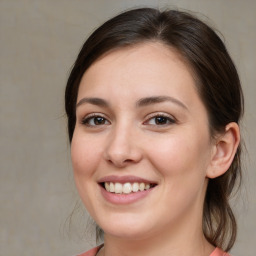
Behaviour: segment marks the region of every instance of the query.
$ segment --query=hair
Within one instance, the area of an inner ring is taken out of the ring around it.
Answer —
[[[231,122],[239,123],[244,110],[243,95],[238,74],[234,64],[223,42],[214,30],[194,16],[186,12],[175,10],[160,11],[152,8],[141,8],[124,12],[109,20],[95,30],[82,47],[69,76],[67,83],[65,95],[65,106],[68,119],[68,127],[69,139],[71,143],[76,121],[76,104],[79,85],[82,77],[85,72],[98,58],[111,51],[119,48],[135,46],[140,43],[151,42],[159,42],[178,51],[184,60],[192,70],[199,95],[207,110],[211,137],[224,131],[227,124]],[[217,246],[226,251],[230,250],[235,242],[237,231],[237,226],[235,218],[229,203],[230,198],[235,187],[240,185],[241,179],[241,145],[239,145],[233,161],[228,171],[223,175],[217,178],[209,180],[204,202],[203,215],[203,231],[206,238],[212,245]]]

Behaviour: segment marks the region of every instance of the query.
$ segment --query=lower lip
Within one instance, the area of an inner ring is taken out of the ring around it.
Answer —
[[[153,191],[155,187],[151,188],[147,190],[137,192],[133,192],[129,194],[117,194],[106,191],[102,186],[100,186],[101,192],[104,198],[104,199],[113,204],[130,204],[138,201],[146,197]]]

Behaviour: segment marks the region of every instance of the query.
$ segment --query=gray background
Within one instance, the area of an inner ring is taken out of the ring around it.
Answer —
[[[245,178],[241,196],[234,203],[239,223],[239,234],[237,242],[232,252],[237,256],[255,256],[256,226],[256,201],[255,188],[256,174],[255,170],[256,140],[255,132],[256,120],[255,110],[256,88],[256,0],[220,0],[140,1],[96,0],[92,1],[72,0],[0,0],[0,84],[1,147],[0,158],[1,162],[0,181],[0,254],[5,256],[24,255],[73,255],[87,249],[95,244],[93,239],[78,238],[84,234],[75,231],[80,224],[79,220],[73,225],[68,237],[67,232],[67,219],[78,199],[73,182],[64,112],[64,87],[71,66],[85,38],[99,25],[108,18],[125,9],[137,6],[169,7],[182,8],[201,13],[200,17],[221,31],[230,52],[239,70],[245,94],[246,111],[242,129],[248,152],[245,158]],[[75,215],[75,219],[86,219],[81,209]]]

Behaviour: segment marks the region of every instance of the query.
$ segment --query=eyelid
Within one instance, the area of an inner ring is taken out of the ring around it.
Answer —
[[[94,127],[94,125],[93,126],[88,124],[89,123],[85,123],[90,119],[96,117],[101,117],[105,119],[110,125],[112,123],[108,120],[110,119],[103,114],[101,113],[91,113],[86,115],[82,118],[80,123],[84,125],[86,125],[90,127]],[[106,125],[104,124],[102,125],[98,125],[99,126],[101,126]],[[95,125],[96,127],[97,125],[96,125]]]
[[[167,118],[170,122],[170,124],[162,125],[163,126],[164,126],[172,124],[177,123],[177,119],[173,116],[169,114],[162,112],[155,112],[150,114],[146,117],[146,121],[143,122],[143,124],[145,124],[151,120],[153,118],[159,117],[163,117]]]

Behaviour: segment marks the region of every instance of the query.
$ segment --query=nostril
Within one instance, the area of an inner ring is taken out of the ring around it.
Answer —
[[[131,163],[136,162],[131,159],[127,159],[117,158],[117,157],[115,158],[107,159],[107,162],[110,164],[114,165],[119,168],[125,167],[126,166]]]
[[[133,162],[133,160],[129,159],[128,159],[123,162]]]

